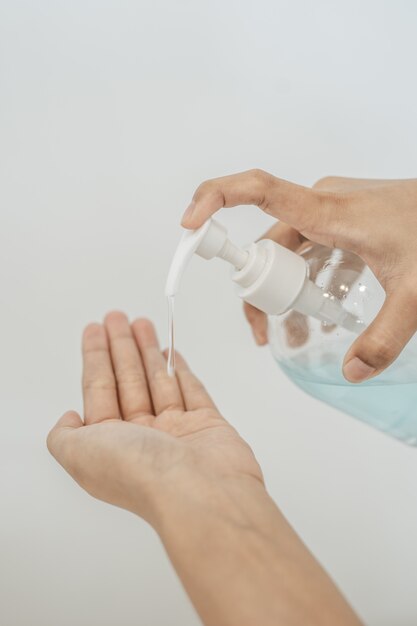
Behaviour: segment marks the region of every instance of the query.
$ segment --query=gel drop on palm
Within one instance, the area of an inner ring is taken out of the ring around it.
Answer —
[[[206,259],[217,257],[227,261],[236,269],[231,276],[241,298],[266,313],[269,318],[269,339],[273,355],[279,366],[294,383],[311,395],[397,438],[412,444],[417,444],[417,373],[415,365],[417,354],[417,340],[411,341],[396,362],[378,377],[359,384],[348,383],[342,373],[342,364],[345,353],[355,338],[376,315],[383,303],[385,295],[381,286],[369,268],[354,254],[308,242],[298,254],[270,240],[262,240],[244,249],[238,248],[229,241],[225,228],[212,218],[196,231],[186,231],[174,256],[166,286],[166,293],[171,303],[178,290],[181,276],[194,253]]]

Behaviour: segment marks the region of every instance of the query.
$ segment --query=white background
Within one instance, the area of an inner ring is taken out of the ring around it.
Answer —
[[[67,408],[81,409],[79,336],[84,325],[114,308],[152,317],[166,343],[165,275],[179,235],[179,219],[196,186],[206,178],[256,167],[307,185],[326,174],[380,177],[416,177],[417,123],[416,53],[417,3],[412,1],[156,0],[0,0],[0,343],[1,375],[0,445],[0,622],[6,626],[194,626],[199,622],[151,529],[135,516],[93,500],[79,489],[47,453],[44,441],[49,427]],[[222,264],[194,260],[176,309],[178,344],[214,396],[221,409],[253,447],[264,470],[271,495],[370,626],[410,626],[417,623],[417,452],[306,396],[284,378],[266,349],[255,348]],[[255,208],[229,210],[221,215],[238,243],[259,236],[270,221]]]

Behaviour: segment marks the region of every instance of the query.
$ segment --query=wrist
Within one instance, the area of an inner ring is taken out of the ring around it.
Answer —
[[[197,519],[206,522],[210,519],[214,522],[217,520],[229,525],[237,527],[257,525],[257,511],[264,509],[266,504],[275,509],[275,505],[266,491],[265,487],[260,480],[247,474],[219,475],[212,475],[198,469],[182,471],[172,471],[168,479],[163,481],[153,492],[149,500],[150,504],[148,520],[163,540],[169,540],[171,533],[177,533],[179,527],[185,529],[194,524]]]
[[[161,491],[155,501],[153,525],[198,612],[207,626],[222,624],[238,624],[245,626],[257,623],[267,624],[286,623],[323,623],[321,612],[323,605],[329,614],[326,624],[359,624],[340,594],[285,520],[259,480],[249,475],[213,477],[196,472],[179,478],[175,487]]]

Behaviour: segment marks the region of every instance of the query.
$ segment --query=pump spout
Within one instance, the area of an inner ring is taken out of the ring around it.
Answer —
[[[243,268],[247,261],[249,256],[248,251],[242,249],[232,243],[228,238],[226,228],[215,220],[211,219],[209,225],[201,239],[195,251],[196,254],[205,259],[211,259],[215,257],[221,258],[232,265],[238,270]]]
[[[232,265],[236,270],[242,269],[245,265],[248,259],[249,255],[248,251],[240,248],[235,245],[229,240],[227,239],[224,244],[222,248],[215,256],[226,261]],[[195,253],[199,254],[198,249]]]
[[[245,266],[249,256],[248,252],[236,246],[229,241],[225,227],[213,219],[209,219],[198,229],[193,231],[189,230],[185,231],[175,252],[168,275],[165,290],[166,296],[173,296],[178,292],[182,276],[192,257],[195,254],[207,260],[218,257],[228,262],[234,266],[237,271]]]

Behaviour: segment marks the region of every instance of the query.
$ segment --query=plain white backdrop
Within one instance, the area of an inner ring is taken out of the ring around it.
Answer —
[[[257,166],[307,186],[326,174],[372,177],[415,177],[417,159],[416,2],[408,1],[209,0],[0,0],[0,356],[1,364],[0,457],[0,622],[6,626],[194,626],[199,623],[153,531],[133,515],[93,500],[79,489],[47,453],[44,441],[49,428],[67,408],[81,410],[79,341],[83,326],[113,308],[154,319],[165,345],[168,336],[163,288],[168,265],[180,233],[179,219],[196,186],[204,179]],[[253,447],[264,470],[270,492],[293,525],[370,626],[410,626],[417,623],[417,452],[302,394],[278,370],[267,349],[256,349],[223,266],[194,260],[177,305],[177,345],[209,388],[221,409]],[[270,220],[250,206],[221,213],[236,241],[247,242],[261,234]]]

